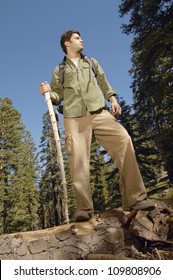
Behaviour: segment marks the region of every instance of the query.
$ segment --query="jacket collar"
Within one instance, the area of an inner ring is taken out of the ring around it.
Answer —
[[[64,62],[68,59],[69,59],[67,55],[65,55],[63,59],[63,63]],[[81,59],[85,59],[85,56],[82,52],[81,55]]]

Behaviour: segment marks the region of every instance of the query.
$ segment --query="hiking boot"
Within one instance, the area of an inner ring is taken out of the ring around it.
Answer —
[[[153,210],[155,208],[155,204],[152,200],[144,199],[144,200],[137,202],[134,206],[127,208],[123,208],[124,211],[130,211],[134,209],[134,210],[149,211]]]
[[[78,222],[82,222],[90,220],[92,217],[92,213],[88,211],[82,210],[78,210],[75,215],[75,221]]]

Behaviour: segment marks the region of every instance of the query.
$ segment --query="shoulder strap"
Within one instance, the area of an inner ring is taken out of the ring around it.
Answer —
[[[65,66],[65,61],[63,60],[59,65],[59,76],[61,84],[63,85],[64,81],[64,72],[65,68],[64,70]]]
[[[96,70],[92,59],[89,57],[85,55],[84,58],[89,64],[91,69],[92,69],[94,75],[96,78],[97,73],[96,75]]]

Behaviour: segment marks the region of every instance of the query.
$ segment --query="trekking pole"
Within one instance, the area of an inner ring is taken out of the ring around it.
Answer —
[[[53,107],[50,95],[50,92],[46,92],[45,95],[45,100],[48,106],[48,108],[51,120],[54,136],[55,141],[56,145],[57,153],[57,161],[59,165],[60,169],[61,176],[63,188],[64,196],[64,202],[65,214],[66,222],[69,223],[68,206],[67,186],[65,175],[64,165],[62,153],[60,141],[58,130],[57,123],[54,110]]]

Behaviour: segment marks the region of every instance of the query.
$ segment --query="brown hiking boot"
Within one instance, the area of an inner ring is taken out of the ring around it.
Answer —
[[[128,208],[123,208],[124,211],[130,211],[134,209],[134,210],[149,211],[153,210],[155,208],[155,204],[152,200],[144,199],[144,200],[137,202],[135,205]]]
[[[75,221],[78,222],[82,222],[90,220],[92,217],[92,212],[87,211],[83,210],[78,210],[75,215]]]

